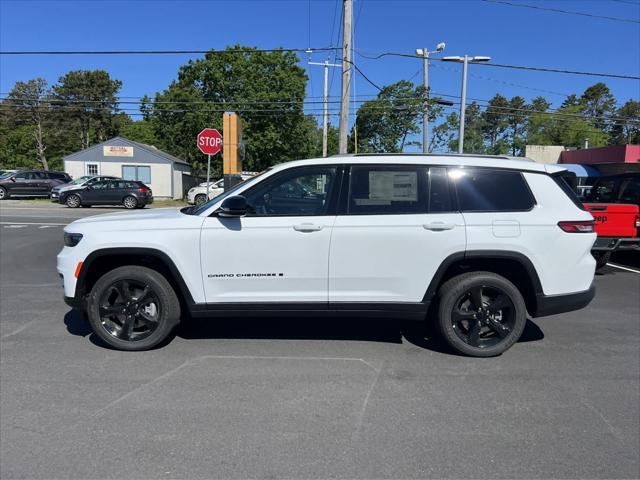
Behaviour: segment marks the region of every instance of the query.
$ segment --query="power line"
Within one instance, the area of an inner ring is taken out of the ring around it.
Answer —
[[[537,71],[556,73],[579,75],[603,77],[636,80],[640,80],[640,76],[636,76],[620,74],[580,71],[562,69],[558,69],[542,67],[534,67],[517,65],[503,64],[499,64],[488,62],[480,62],[473,65],[481,65],[487,67],[509,68],[514,69]],[[418,57],[414,54],[409,54],[397,52],[384,52],[377,54],[365,54],[361,52],[356,52],[361,56],[368,59],[375,60],[388,56],[416,59],[420,60],[422,57]],[[434,61],[443,62],[444,60],[440,58],[434,57],[429,60]]]
[[[584,12],[570,11],[559,9],[526,4],[514,3],[502,0],[479,0],[483,2],[524,8],[527,8],[564,14],[603,19],[620,22],[640,24],[640,21],[631,19],[598,15],[588,13]]]
[[[274,49],[242,49],[220,50],[132,50],[110,51],[0,51],[0,55],[125,55],[132,54],[136,55],[187,54],[224,54],[290,52],[304,53],[309,49],[299,48],[278,48]],[[476,64],[486,67],[492,67],[556,73],[634,80],[640,80],[640,76],[598,72],[579,71],[573,70],[517,65],[484,62]],[[388,56],[418,59],[415,55],[396,52],[385,52],[371,56],[359,52],[355,53],[365,58],[375,60]],[[340,47],[329,46],[329,47],[310,48],[316,52],[328,51],[339,52]],[[445,60],[435,57],[430,60],[441,62]]]
[[[238,49],[216,50],[129,50],[107,51],[0,51],[0,55],[139,55],[191,54],[225,54],[248,53],[263,53],[286,52],[305,52],[309,49],[316,51],[333,51],[339,49],[336,47],[310,47],[308,48],[286,48],[264,49]]]

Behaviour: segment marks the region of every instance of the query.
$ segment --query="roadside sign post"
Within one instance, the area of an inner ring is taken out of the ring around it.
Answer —
[[[222,136],[217,129],[205,128],[197,135],[197,146],[202,153],[207,155],[208,160],[207,163],[207,176],[206,199],[209,200],[210,177],[211,169],[211,156],[219,153],[223,146]]]

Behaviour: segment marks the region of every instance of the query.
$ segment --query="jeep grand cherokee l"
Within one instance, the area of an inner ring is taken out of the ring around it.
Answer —
[[[185,310],[193,316],[280,315],[398,316],[425,321],[430,305],[443,338],[455,351],[474,356],[496,356],[511,347],[521,335],[528,315],[536,317],[583,308],[593,299],[595,259],[589,254],[596,237],[591,216],[562,184],[560,167],[503,157],[426,155],[353,155],[291,162],[274,167],[198,207],[102,215],[77,220],[65,228],[65,245],[57,259],[67,304],[85,310],[94,332],[111,346],[125,350],[145,350],[168,338]]]

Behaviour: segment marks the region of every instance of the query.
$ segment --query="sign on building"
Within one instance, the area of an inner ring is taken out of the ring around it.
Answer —
[[[133,147],[129,146],[103,146],[103,156],[128,157],[133,157],[134,155]]]

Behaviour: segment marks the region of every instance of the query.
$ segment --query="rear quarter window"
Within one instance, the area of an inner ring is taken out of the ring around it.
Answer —
[[[535,200],[525,180],[520,172],[488,169],[465,169],[453,170],[451,177],[455,185],[460,211],[473,212],[529,211],[535,204]]]
[[[561,189],[570,200],[580,209],[585,210],[584,206],[578,197],[574,189],[569,183],[569,178],[563,172],[558,174],[552,175],[552,177],[555,182]]]

